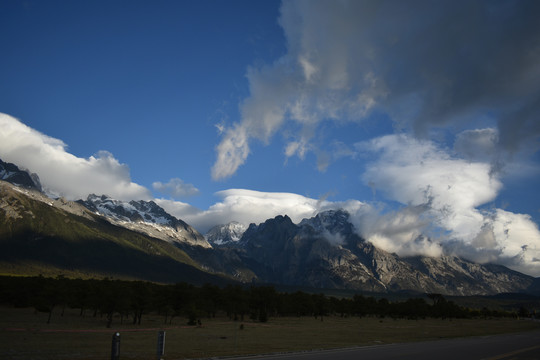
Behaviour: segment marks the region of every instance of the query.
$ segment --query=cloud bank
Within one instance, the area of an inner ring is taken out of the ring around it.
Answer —
[[[131,181],[128,165],[121,164],[110,152],[100,151],[96,154],[85,159],[74,156],[66,150],[67,146],[63,141],[45,135],[29,127],[18,120],[8,115],[0,113],[0,157],[5,161],[14,163],[38,174],[42,184],[46,191],[57,196],[63,196],[72,200],[86,198],[90,193],[101,194],[106,194],[120,200],[145,199],[151,199],[151,194],[146,188]]]
[[[384,194],[386,198],[399,202],[403,205],[401,209],[373,217],[357,219],[357,227],[363,236],[380,248],[403,255],[428,255],[453,254],[480,262],[496,262],[526,273],[540,275],[540,231],[529,215],[512,213],[504,210],[486,206],[495,199],[502,187],[498,172],[494,174],[490,162],[472,161],[453,156],[430,141],[418,140],[406,135],[389,135],[357,144],[357,148],[375,155],[376,159],[367,165],[363,177],[364,182]],[[491,140],[496,139],[493,129],[474,130],[457,135],[456,147],[464,149],[491,148]],[[488,160],[481,151],[476,153],[478,158]]]
[[[540,24],[536,16],[540,11],[540,3],[536,1],[475,1],[461,2],[405,1],[317,1],[302,0],[283,2],[280,20],[287,42],[287,53],[273,63],[251,68],[247,72],[250,94],[240,105],[241,119],[224,130],[212,171],[215,180],[232,176],[247,159],[252,141],[270,142],[271,137],[291,123],[303,129],[289,136],[284,152],[287,157],[296,156],[303,158],[313,147],[310,142],[322,122],[358,122],[369,117],[375,110],[388,115],[398,128],[411,129],[418,135],[426,136],[430,129],[450,125],[475,123],[490,121],[497,124],[500,136],[498,146],[506,151],[515,151],[540,137]]]

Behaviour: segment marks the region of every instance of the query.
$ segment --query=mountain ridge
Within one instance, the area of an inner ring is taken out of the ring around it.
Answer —
[[[145,280],[160,282],[173,282],[186,281],[198,283],[213,282],[223,283],[229,281],[222,277],[206,272],[181,249],[168,242],[112,224],[101,216],[96,215],[76,203],[61,200],[55,201],[34,190],[25,189],[4,181],[0,181],[0,272],[4,274],[19,275],[31,275],[46,274],[53,275],[68,274],[85,277],[113,276],[119,278]],[[64,210],[70,207],[72,211]]]
[[[171,215],[153,201],[135,200],[127,202],[113,199],[106,195],[98,196],[94,194],[90,194],[86,200],[78,200],[77,203],[81,204],[93,212],[105,217],[109,221],[114,224],[135,231],[166,241],[173,243],[186,243],[195,246],[199,246],[207,248],[211,247],[207,240],[195,229],[183,221]]]
[[[532,285],[534,278],[499,265],[481,265],[453,256],[444,256],[437,258],[421,256],[403,258],[377,248],[354,232],[352,224],[346,220],[349,215],[342,210],[318,214],[310,219],[304,219],[296,226],[288,216],[278,216],[258,225],[251,225],[236,246],[242,245],[242,256],[249,259],[253,270],[260,280],[287,285],[297,285],[319,287],[354,289],[369,291],[395,291],[410,290],[424,292],[434,292],[459,295],[493,294],[503,292],[516,292],[523,291]]]
[[[278,215],[259,224],[250,224],[247,228],[237,222],[218,226],[204,236],[185,222],[169,214],[153,201],[118,201],[107,196],[90,194],[87,199],[74,202],[62,198],[52,199],[42,192],[28,172],[2,162],[0,172],[4,180],[0,180],[0,268],[25,270],[19,265],[33,262],[47,264],[58,271],[75,271],[84,265],[91,271],[100,271],[159,281],[188,278],[238,281],[244,283],[267,283],[291,286],[381,292],[407,291],[443,293],[449,295],[485,295],[508,292],[539,292],[539,279],[493,264],[479,264],[449,255],[436,258],[421,256],[403,257],[383,251],[361,237],[349,220],[349,214],[343,210],[324,211],[295,225],[287,215]],[[25,185],[17,183],[22,178],[32,181]],[[122,256],[130,258],[123,262],[117,259]],[[130,270],[122,272],[122,263]]]
[[[0,179],[25,188],[30,189],[34,189],[41,192],[42,188],[38,175],[30,172],[26,170],[20,169],[16,164],[10,163],[5,162],[0,159]]]

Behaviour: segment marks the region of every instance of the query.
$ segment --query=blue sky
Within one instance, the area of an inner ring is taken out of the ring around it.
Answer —
[[[1,0],[0,5],[0,122],[0,157],[37,172],[50,193],[76,199],[91,193],[105,193],[120,199],[151,199],[204,232],[212,225],[233,220],[249,223],[286,213],[296,222],[326,208],[348,208],[360,234],[384,249],[405,255],[455,253],[475,260],[501,263],[540,276],[540,194],[537,190],[540,173],[540,27],[537,23],[540,7],[536,1],[405,2],[375,1],[40,1]]]

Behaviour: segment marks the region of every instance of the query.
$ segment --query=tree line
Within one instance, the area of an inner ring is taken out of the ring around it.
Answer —
[[[141,324],[143,316],[151,313],[163,316],[164,323],[171,324],[174,319],[182,319],[190,325],[200,324],[202,319],[219,315],[227,315],[231,320],[242,321],[248,318],[255,321],[266,322],[272,317],[291,316],[301,317],[312,316],[323,321],[326,316],[358,317],[371,316],[416,319],[429,317],[440,318],[456,318],[516,316],[512,313],[485,309],[475,310],[460,306],[438,294],[428,294],[426,298],[411,298],[404,301],[391,302],[385,298],[378,299],[357,294],[349,298],[339,298],[322,294],[311,294],[300,291],[292,292],[278,292],[273,286],[251,286],[229,285],[224,287],[208,284],[199,287],[186,283],[166,285],[140,281],[128,281],[108,279],[70,279],[60,276],[56,278],[34,277],[12,277],[2,276],[0,280],[0,304],[16,307],[32,307],[39,311],[49,313],[47,322],[51,321],[53,311],[63,316],[65,308],[77,309],[80,316],[106,317],[107,328],[111,326],[113,320],[125,323]]]

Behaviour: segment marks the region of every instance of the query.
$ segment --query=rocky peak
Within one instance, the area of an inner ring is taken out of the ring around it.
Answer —
[[[38,175],[25,170],[20,169],[17,165],[10,163],[5,162],[0,159],[0,179],[11,183],[15,185],[31,189],[37,190],[41,192],[42,190],[41,184]]]
[[[192,245],[202,246],[207,248],[211,246],[201,234],[182,220],[180,220],[169,214],[162,208],[154,202],[141,200],[127,202],[113,199],[105,194],[100,196],[93,194],[88,196],[86,201],[80,200],[78,202],[94,212],[105,217],[112,223],[167,241],[175,243],[186,243]]]
[[[310,227],[317,233],[323,233],[327,232],[333,235],[338,234],[346,236],[353,233],[353,225],[349,221],[349,214],[346,210],[330,210],[319,213],[315,217],[308,219],[303,219],[298,226],[305,227]]]
[[[285,242],[296,235],[299,229],[286,214],[285,216],[279,215],[274,218],[266,220],[265,222],[258,225],[252,224],[249,227],[245,232],[241,240],[241,243],[246,246],[268,246],[273,248]]]
[[[213,245],[220,246],[233,243],[237,243],[239,241],[246,230],[246,226],[238,222],[234,221],[229,223],[215,226],[211,229],[204,235],[207,241]]]
[[[290,229],[296,227],[290,218],[286,215],[279,215],[274,218],[266,220],[266,221],[258,226],[258,231],[263,232],[270,232],[283,229]]]

